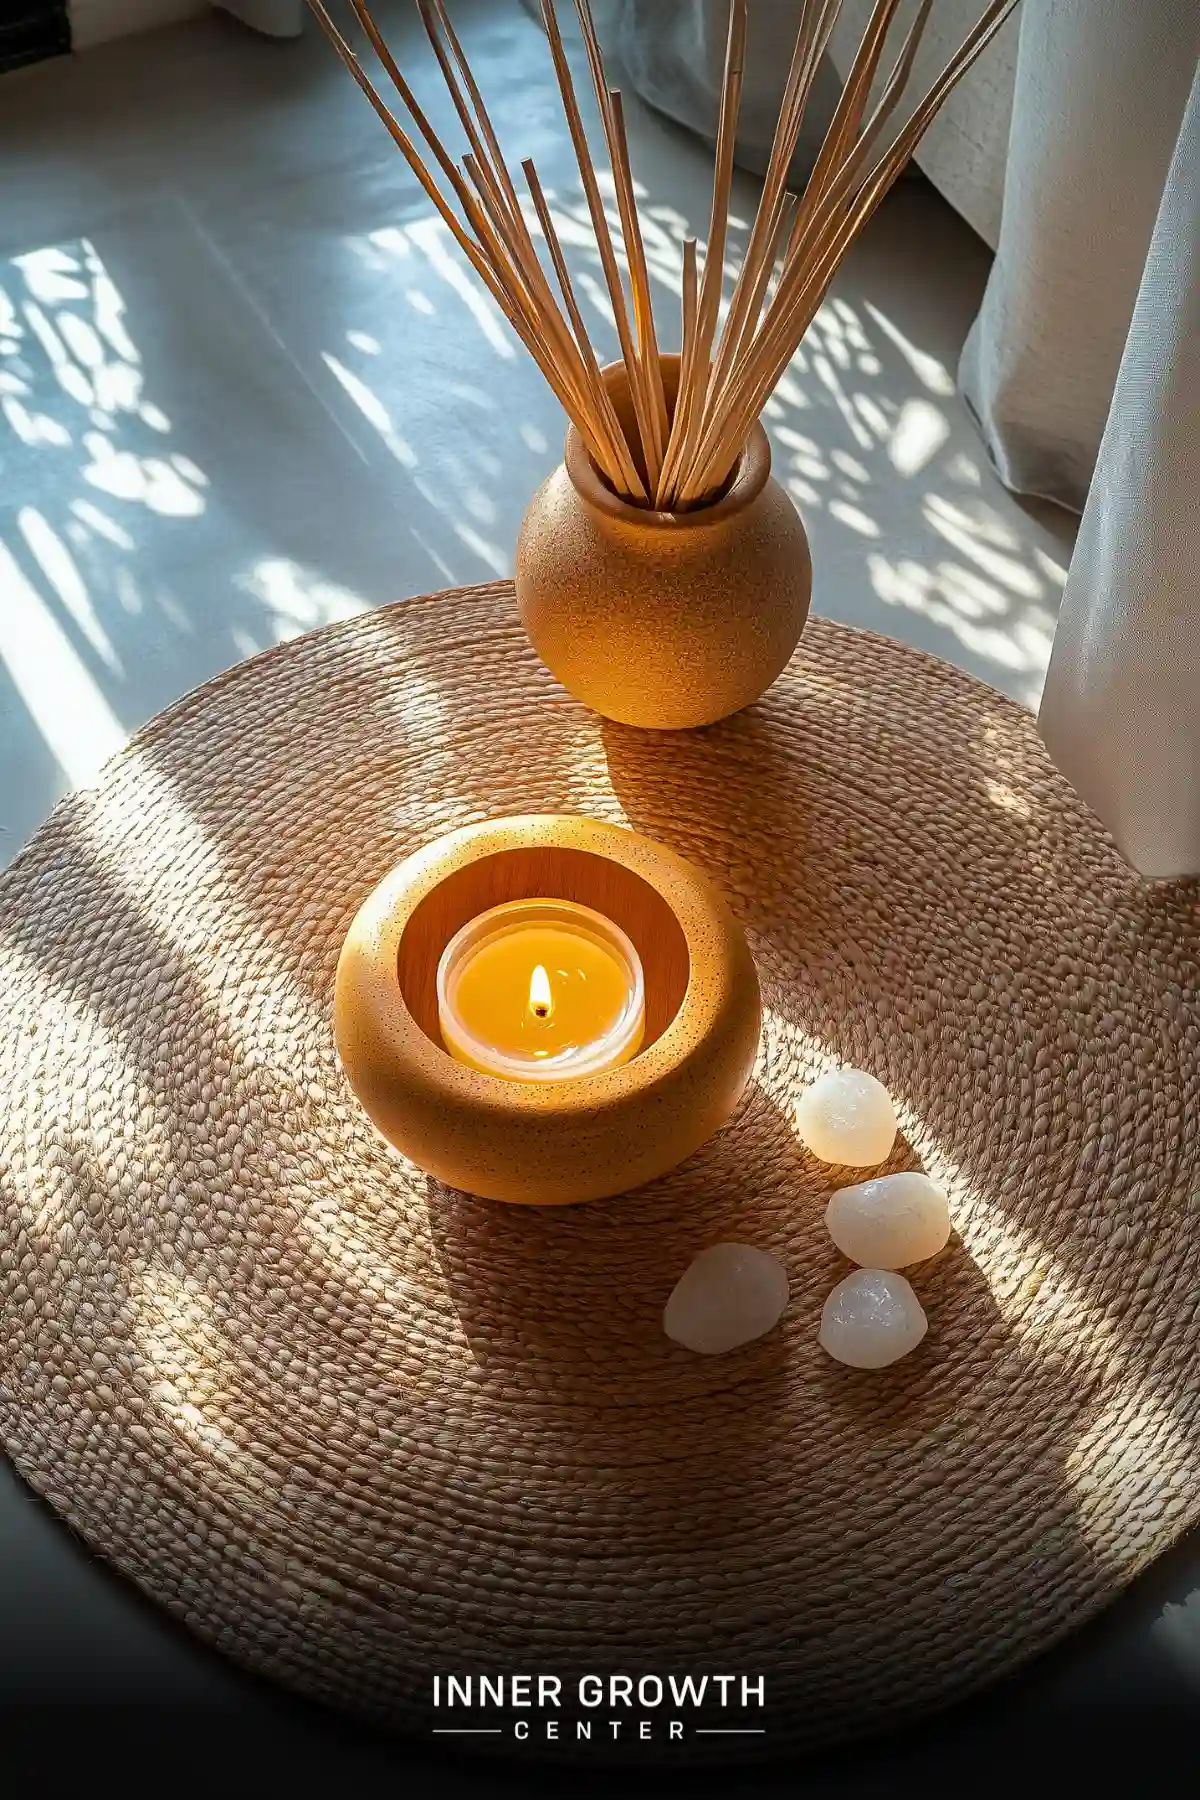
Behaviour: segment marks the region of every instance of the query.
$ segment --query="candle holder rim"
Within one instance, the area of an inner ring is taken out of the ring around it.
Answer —
[[[675,914],[692,957],[694,933],[716,905],[726,910],[724,901],[701,872],[672,850],[631,830],[581,815],[529,814],[481,822],[457,828],[417,850],[390,871],[365,900],[354,925],[369,914],[368,932],[380,935],[381,959],[396,968],[402,935],[419,902],[449,876],[455,851],[475,850],[473,861],[515,847],[539,846],[563,835],[582,840],[572,847],[612,856],[652,886]],[[548,1083],[518,1083],[461,1064],[427,1034],[409,1008],[397,977],[384,999],[378,990],[361,989],[359,995],[370,1011],[376,1037],[397,1066],[418,1067],[432,1083],[480,1106],[507,1114],[602,1110],[622,1106],[648,1083],[647,1069],[679,1068],[698,1055],[721,1013],[721,996],[697,989],[691,973],[679,1007],[659,1037],[623,1065]],[[646,846],[673,874],[688,900],[688,921],[681,917],[674,893],[669,893],[631,858],[631,846]],[[407,896],[401,913],[395,904],[399,893]],[[340,989],[345,947],[337,975]]]

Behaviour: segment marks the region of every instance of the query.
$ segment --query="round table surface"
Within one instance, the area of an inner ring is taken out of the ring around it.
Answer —
[[[234,1793],[251,1791],[265,1778],[279,1792],[327,1791],[334,1782],[397,1783],[461,1795],[561,1791],[563,1771],[532,1757],[498,1763],[444,1756],[428,1743],[384,1736],[237,1671],[97,1559],[5,1465],[0,1470],[0,1556],[4,1572],[0,1634],[0,1704],[6,1724],[5,1767],[44,1773],[51,1759],[59,1772],[117,1774],[126,1790],[144,1791],[184,1771]],[[1193,1721],[1200,1682],[1200,1540],[1194,1532],[1177,1544],[1103,1612],[1054,1649],[981,1695],[903,1732],[804,1761],[804,1791],[819,1794],[925,1794],[968,1783],[977,1792],[1060,1767],[1100,1785],[1116,1749],[1138,1731],[1138,1769],[1146,1785],[1200,1764]],[[689,1786],[722,1793],[792,1794],[795,1771],[769,1762],[740,1773],[692,1765],[679,1773]],[[568,1779],[584,1791],[612,1792],[613,1770],[573,1766]],[[662,1788],[664,1768],[622,1770],[621,1786]]]

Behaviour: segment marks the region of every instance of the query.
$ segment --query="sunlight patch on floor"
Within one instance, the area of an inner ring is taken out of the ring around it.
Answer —
[[[122,747],[128,736],[63,628],[8,546],[0,541],[0,657],[24,705],[68,781],[75,787],[91,782],[105,761]]]

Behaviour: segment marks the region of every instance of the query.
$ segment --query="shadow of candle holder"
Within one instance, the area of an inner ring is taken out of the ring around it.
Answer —
[[[475,1363],[475,1387],[487,1400],[518,1407],[528,1417],[533,1461],[550,1461],[557,1481],[574,1466],[609,1492],[630,1540],[650,1546],[689,1533],[699,1552],[734,1542],[746,1520],[769,1508],[773,1483],[770,1446],[783,1414],[791,1347],[786,1333],[778,1329],[724,1357],[697,1357],[665,1337],[661,1312],[673,1286],[695,1254],[710,1243],[741,1234],[735,1193],[709,1186],[703,1149],[686,1164],[691,1180],[669,1176],[618,1199],[573,1207],[515,1207],[483,1202],[427,1179],[426,1206],[434,1255]],[[701,1206],[688,1205],[699,1183],[706,1192]]]

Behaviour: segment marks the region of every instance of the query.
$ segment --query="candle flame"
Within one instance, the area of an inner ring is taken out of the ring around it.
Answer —
[[[536,1017],[543,1019],[549,1017],[553,1006],[552,992],[547,971],[541,964],[533,970],[530,983],[529,1004],[531,1010]]]

